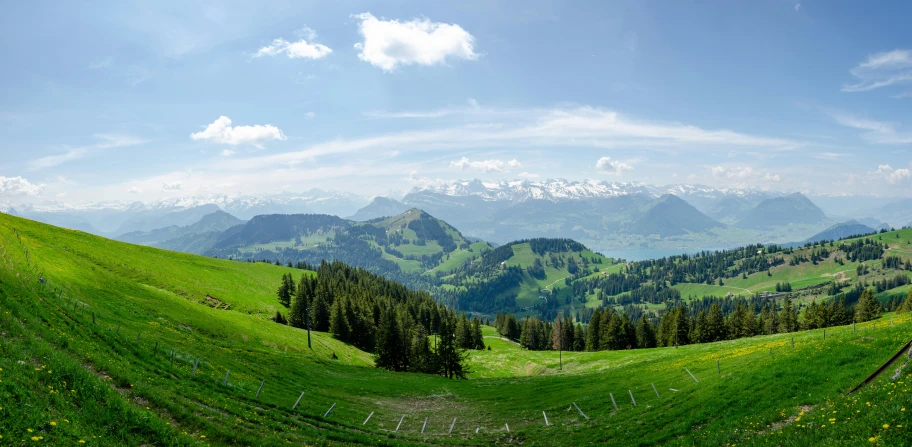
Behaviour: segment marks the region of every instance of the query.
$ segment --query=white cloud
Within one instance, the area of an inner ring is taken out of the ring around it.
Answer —
[[[277,38],[269,45],[260,48],[253,57],[274,56],[285,54],[288,58],[311,59],[320,59],[327,56],[332,53],[332,49],[324,45],[315,43],[310,43],[306,40],[302,39],[295,42],[290,42],[281,38]]]
[[[426,18],[402,22],[398,20],[388,20],[378,19],[370,13],[363,13],[352,16],[360,21],[359,29],[364,41],[355,44],[360,59],[386,71],[394,71],[398,66],[415,64],[428,66],[442,64],[449,58],[472,60],[477,59],[478,55],[475,51],[475,38],[463,28],[456,24],[433,22]]]
[[[857,80],[856,84],[846,85],[841,90],[845,92],[851,92],[868,91],[896,84],[912,82],[912,50],[898,49],[890,51],[878,53],[871,55],[857,66],[849,71]]]
[[[41,194],[45,186],[44,184],[35,184],[20,176],[14,177],[6,177],[0,176],[0,196],[36,196]]]
[[[162,191],[168,192],[173,191],[177,191],[183,189],[183,183],[180,181],[174,181],[170,182],[164,182],[162,185]]]
[[[900,125],[892,123],[878,121],[837,112],[829,112],[830,116],[835,119],[838,123],[844,126],[867,131],[860,136],[866,140],[878,144],[907,144],[912,143],[912,133],[905,132],[899,132]]]
[[[735,166],[731,167],[715,166],[711,168],[711,172],[714,177],[728,181],[732,181],[742,185],[752,181],[775,182],[779,182],[781,177],[777,174],[773,174],[769,172],[759,172],[748,166]]]
[[[626,163],[617,160],[613,160],[609,157],[600,157],[596,163],[596,169],[603,172],[614,174],[621,174],[624,172],[634,171],[633,167]]]
[[[144,191],[143,190],[137,187],[132,187],[128,189],[127,192],[131,194],[140,194]]]
[[[801,5],[800,3],[796,3],[794,6],[795,11],[800,11],[801,7]]]
[[[516,177],[527,179],[533,179],[540,178],[540,175],[536,173],[522,172],[516,175],[518,176]]]
[[[315,112],[311,111],[304,113],[305,118],[309,119],[313,119],[315,116],[316,115]]]
[[[286,137],[279,128],[268,124],[264,125],[244,126],[231,126],[232,122],[227,116],[222,116],[207,126],[203,131],[191,134],[191,139],[196,140],[211,141],[217,143],[233,145],[248,144],[261,148],[263,143],[270,140],[285,140]]]
[[[868,173],[870,177],[886,180],[886,182],[892,185],[896,185],[904,182],[912,176],[912,172],[908,169],[905,168],[895,169],[888,165],[879,165],[877,170]]]
[[[235,151],[228,149],[224,149],[220,154],[220,156],[228,157],[234,155],[235,153]]]
[[[450,162],[450,167],[462,170],[462,171],[473,170],[489,173],[493,172],[498,173],[509,172],[522,166],[518,160],[514,159],[507,161],[494,159],[481,161],[470,161],[467,157],[463,157],[459,160]]]
[[[71,149],[61,154],[41,157],[30,162],[29,167],[30,170],[38,170],[53,167],[70,161],[79,159],[88,154],[88,150],[83,148],[78,148],[74,149]]]

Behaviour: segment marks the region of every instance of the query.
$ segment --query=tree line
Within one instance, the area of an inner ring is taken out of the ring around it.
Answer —
[[[402,285],[360,268],[355,268],[340,262],[322,261],[315,272],[304,272],[296,283],[291,273],[284,274],[276,293],[279,303],[287,309],[287,317],[278,312],[273,320],[293,327],[331,333],[333,337],[375,354],[376,367],[398,371],[409,371],[443,375],[452,378],[464,378],[467,372],[464,363],[468,349],[484,349],[480,321],[476,318],[469,320],[466,315],[440,305],[427,292],[411,290]],[[428,337],[435,333],[433,348]]]

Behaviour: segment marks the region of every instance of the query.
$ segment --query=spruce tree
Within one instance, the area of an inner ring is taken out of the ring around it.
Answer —
[[[350,331],[349,322],[346,313],[346,304],[347,300],[343,297],[338,297],[335,300],[331,308],[330,315],[330,321],[329,330],[335,338],[345,341],[349,341]]]
[[[656,336],[654,327],[647,316],[643,315],[637,323],[636,330],[637,344],[638,348],[653,348],[657,346]]]
[[[882,310],[880,302],[876,299],[870,290],[864,289],[855,308],[855,321],[862,322],[873,320],[878,318],[881,316]]]
[[[464,379],[468,371],[463,363],[467,355],[464,350],[459,347],[456,341],[456,333],[457,319],[454,313],[449,312],[443,316],[442,315],[439,336],[439,340],[437,348],[437,355],[441,369],[440,372],[443,376],[451,379],[455,378]]]
[[[793,306],[790,298],[786,297],[783,304],[779,319],[779,332],[787,333],[796,331],[798,328],[797,313],[797,309]]]
[[[600,333],[600,326],[601,312],[597,307],[593,312],[591,316],[587,333],[585,348],[588,351],[598,351],[600,347],[599,337]]]
[[[395,312],[392,308],[388,308],[387,310],[383,311],[377,333],[377,339],[375,361],[376,367],[396,371],[403,371],[407,362],[403,359],[406,354],[403,349],[404,344],[401,336],[401,332]]]
[[[718,303],[713,303],[710,307],[707,317],[707,327],[706,331],[707,335],[707,340],[711,342],[723,340],[727,338],[725,327],[724,318],[720,307]]]

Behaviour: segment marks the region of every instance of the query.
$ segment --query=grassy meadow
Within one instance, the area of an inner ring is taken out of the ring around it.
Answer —
[[[876,321],[857,325],[812,331],[674,348],[578,353],[530,352],[498,337],[491,327],[484,330],[489,350],[469,353],[470,379],[457,382],[434,376],[382,371],[372,367],[372,356],[317,332],[309,349],[306,332],[268,321],[278,307],[274,293],[285,267],[218,260],[125,244],[0,214],[0,444],[7,445],[338,445],[694,445],[905,445],[912,436],[912,369],[904,358],[869,386],[850,396],[845,393],[875,370],[912,337],[910,316],[888,314]]]

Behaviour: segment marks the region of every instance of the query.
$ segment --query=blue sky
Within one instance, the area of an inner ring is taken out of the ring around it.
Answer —
[[[141,2],[13,2],[0,17],[0,139],[0,202],[138,200],[217,194],[264,194],[320,188],[345,190],[369,196],[457,179],[556,178],[701,184],[826,193],[908,196],[912,140],[912,4],[905,2],[791,1],[733,2],[552,2],[527,0],[514,2],[223,2],[219,1]]]

